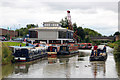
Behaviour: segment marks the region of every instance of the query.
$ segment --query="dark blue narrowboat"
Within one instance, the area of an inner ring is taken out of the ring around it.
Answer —
[[[13,54],[14,58],[13,61],[18,62],[27,62],[41,58],[47,56],[47,48],[43,47],[32,47],[28,46],[22,47],[16,46],[12,46],[14,49]]]

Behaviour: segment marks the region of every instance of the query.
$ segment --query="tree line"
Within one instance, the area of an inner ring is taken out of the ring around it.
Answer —
[[[38,24],[34,25],[36,24],[27,24],[25,28],[22,27],[22,28],[15,30],[19,33],[18,34],[19,37],[25,37],[28,33],[29,35],[29,29],[32,28],[38,27]]]
[[[82,28],[82,26],[77,26],[77,24],[75,23],[72,24],[73,27],[74,33],[75,31],[78,36],[78,39],[80,39],[76,41],[81,42],[91,42],[90,37],[102,36],[102,34],[98,33],[98,32],[88,28]],[[69,26],[68,23],[67,17],[66,17],[60,21],[61,25],[61,27],[66,28]]]
[[[103,36],[101,34],[94,30],[87,28],[82,28],[82,26],[78,26],[76,25],[78,24],[74,23],[71,25],[73,26],[73,30],[74,32],[77,31],[76,34],[77,36],[78,34],[78,38],[77,41],[80,42],[91,42],[90,37],[101,36]],[[32,28],[38,27],[38,25],[32,24],[27,24],[25,28],[21,28],[16,30],[18,33],[19,38],[20,37],[25,37],[28,33],[29,35],[29,29]],[[61,26],[61,27],[66,28],[68,27],[68,21],[66,16],[63,20],[62,18],[60,22]]]

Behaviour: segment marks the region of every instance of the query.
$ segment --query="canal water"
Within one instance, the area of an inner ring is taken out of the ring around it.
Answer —
[[[113,49],[108,47],[107,46],[108,57],[106,62],[101,62],[103,61],[97,62],[91,62],[89,61],[89,57],[91,50],[79,50],[79,53],[75,55],[63,56],[55,56],[49,57],[45,59],[40,60],[30,63],[25,64],[25,63],[10,64],[8,65],[2,66],[2,76],[6,78],[120,78],[120,63],[115,63],[113,54],[112,53]]]

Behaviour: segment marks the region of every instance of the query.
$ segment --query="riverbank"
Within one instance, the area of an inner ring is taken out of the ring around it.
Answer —
[[[114,57],[116,62],[119,61],[120,61],[120,40],[118,41],[117,41],[113,43],[109,43],[108,46],[112,48],[114,48],[113,55],[114,53]]]
[[[2,61],[1,59],[2,65],[3,65],[11,63],[12,58],[13,60],[12,52],[9,48],[9,46],[19,46],[21,44],[23,46],[25,46],[25,44],[17,42],[0,42],[1,46],[0,47],[1,51],[0,49],[1,53],[0,55],[2,58],[1,57]]]
[[[2,79],[2,71],[1,73],[2,69],[2,65],[1,67],[2,61],[1,62],[2,54],[2,43],[0,41],[0,80]]]
[[[119,44],[120,46],[120,40],[112,43],[108,43],[107,45],[112,48],[114,48],[118,46]]]

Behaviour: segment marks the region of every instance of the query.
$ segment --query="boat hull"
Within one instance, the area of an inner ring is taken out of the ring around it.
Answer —
[[[48,56],[57,55],[57,52],[47,52]]]
[[[78,47],[78,49],[91,49],[93,47],[87,48],[89,47],[81,48],[83,47]]]
[[[14,53],[12,54],[14,57],[12,61],[13,63],[16,62],[27,62],[39,59],[45,57],[49,56],[48,55],[45,47],[37,47],[33,48],[23,47],[16,47],[18,48],[14,48]]]
[[[49,56],[47,55],[49,54],[45,53],[40,55],[35,55],[31,57],[13,57],[15,58],[11,61],[14,63],[15,62],[28,62],[32,61],[45,57]]]
[[[106,61],[107,57],[107,52],[105,56],[90,56],[90,61]]]
[[[60,46],[60,50],[58,51],[58,55],[68,55],[80,52],[78,50],[78,45],[74,44],[67,44],[69,45],[64,45]]]

